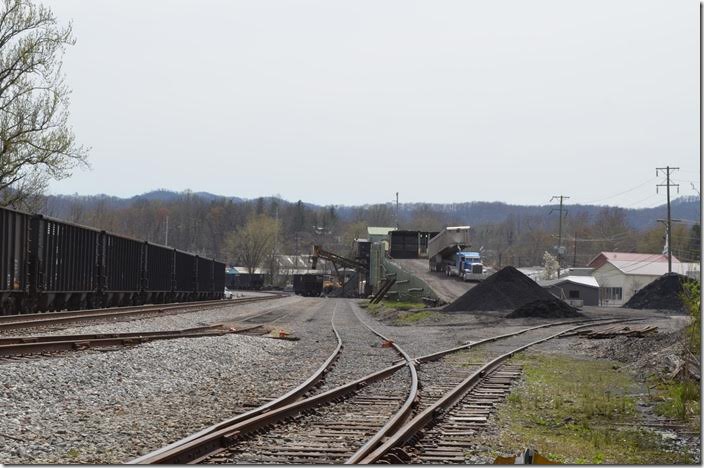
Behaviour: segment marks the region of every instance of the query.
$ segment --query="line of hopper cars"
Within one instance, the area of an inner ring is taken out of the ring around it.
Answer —
[[[0,315],[49,311],[136,305],[151,303],[164,303],[219,299],[223,297],[225,282],[225,264],[212,259],[205,258],[171,248],[37,215],[33,215],[0,207]]]

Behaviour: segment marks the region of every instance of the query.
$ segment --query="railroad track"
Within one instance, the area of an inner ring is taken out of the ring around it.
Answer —
[[[0,316],[0,331],[14,329],[32,328],[40,326],[105,319],[119,319],[139,315],[164,315],[211,308],[227,307],[236,304],[240,304],[270,300],[282,297],[279,293],[265,296],[226,300],[200,301],[185,303],[148,305],[124,307],[105,309],[97,309],[31,314],[25,314],[6,316]]]
[[[409,356],[395,344],[394,348],[404,359],[403,363],[391,366],[372,375],[320,393],[312,395],[313,385],[295,389],[285,396],[249,412],[209,428],[182,440],[132,461],[131,463],[167,463],[220,462],[238,454],[229,450],[236,442],[257,443],[254,439],[245,440],[244,434],[251,436],[259,432],[268,432],[268,441],[277,440],[276,429],[282,421],[295,419],[300,421],[299,436],[305,436],[315,426],[317,437],[321,437],[326,427],[328,438],[344,436],[349,444],[357,443],[357,447],[345,448],[344,444],[338,444],[337,450],[331,449],[324,458],[320,453],[315,456],[316,446],[312,444],[297,444],[289,437],[289,445],[279,444],[278,454],[267,458],[273,460],[279,455],[287,460],[298,453],[300,459],[317,458],[324,461],[333,451],[344,459],[351,454],[366,440],[366,433],[374,434],[389,424],[399,407],[410,407],[416,392],[399,391],[398,386],[386,384],[387,388],[380,390],[373,386],[374,382],[383,381],[403,367],[409,368],[409,376],[415,376],[415,369]],[[342,414],[343,406],[336,405],[332,412],[322,410],[330,402],[344,403],[345,398],[358,393],[359,405],[365,406],[369,416],[376,412],[378,427],[369,427],[368,419],[362,418],[354,428],[349,427],[345,435],[331,428]],[[313,379],[320,383],[324,375],[332,369],[330,357],[307,382]],[[342,349],[342,343],[334,321],[338,303],[330,321],[338,341],[338,348]],[[370,329],[379,339],[389,342],[387,338],[375,331]],[[417,377],[409,377],[408,383],[417,382]],[[261,431],[272,427],[275,431]],[[383,409],[386,413],[377,414]],[[294,398],[285,398],[293,394]]]
[[[508,394],[513,381],[521,375],[521,366],[505,364],[506,360],[525,349],[574,331],[597,324],[607,324],[631,321],[638,319],[615,319],[579,324],[537,339],[533,338],[509,345],[482,363],[471,363],[464,378],[457,382],[450,378],[461,374],[456,372],[443,379],[437,369],[428,372],[432,386],[421,395],[421,402],[413,418],[397,431],[375,450],[357,462],[367,464],[382,462],[395,464],[404,463],[465,463],[464,450],[471,445],[474,435],[484,427],[497,406]],[[568,321],[555,325],[569,325]],[[573,325],[585,321],[572,321]],[[484,344],[483,340],[472,345]],[[528,331],[539,330],[538,326]],[[427,356],[418,360],[427,361]]]
[[[215,325],[179,330],[147,332],[116,333],[72,335],[27,336],[6,338],[0,337],[0,363],[4,360],[11,362],[29,356],[35,357],[39,355],[45,357],[54,356],[58,353],[69,351],[77,351],[94,348],[124,346],[132,346],[152,341],[159,340],[221,336],[227,334],[240,334],[252,332],[265,326],[261,324],[243,328],[233,329],[220,325]]]
[[[206,429],[163,448],[129,462],[142,464],[157,463],[179,464],[184,463],[325,463],[368,463],[380,460],[386,453],[388,442],[418,417],[427,413],[429,406],[414,417],[414,403],[418,397],[417,365],[437,361],[445,356],[483,344],[554,326],[588,322],[523,346],[521,349],[585,326],[592,325],[595,320],[581,320],[534,327],[453,348],[412,360],[398,345],[393,345],[404,360],[359,379],[295,402],[275,400],[259,408]],[[409,371],[405,377],[398,377],[397,372],[405,368]],[[471,375],[483,376],[488,373],[483,365],[482,370]],[[371,331],[388,342],[392,342],[365,324]],[[299,397],[307,392],[296,392]],[[323,365],[318,373],[325,372]]]
[[[236,321],[240,323],[254,322],[257,318],[266,320],[247,326],[236,326],[232,323],[219,323],[211,325],[178,330],[144,331],[120,333],[102,333],[63,335],[0,336],[0,361],[13,362],[20,359],[43,357],[53,357],[63,352],[105,347],[132,346],[152,341],[159,340],[221,336],[227,334],[250,334],[261,330],[263,335],[268,332],[269,326],[289,316],[293,312],[284,310],[280,312],[275,309],[252,314]]]

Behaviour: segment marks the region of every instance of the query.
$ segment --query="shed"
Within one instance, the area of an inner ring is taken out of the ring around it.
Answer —
[[[596,306],[599,305],[599,285],[596,279],[592,276],[581,276],[569,276],[551,280],[539,281],[539,285],[547,289],[550,293],[559,298],[578,305]]]

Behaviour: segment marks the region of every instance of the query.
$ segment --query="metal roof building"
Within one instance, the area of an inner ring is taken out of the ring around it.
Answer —
[[[546,289],[557,297],[564,300],[573,305],[578,306],[586,305],[591,306],[596,306],[599,302],[599,285],[596,279],[592,276],[569,276],[551,280],[539,281],[538,284]]]
[[[599,305],[606,306],[621,306],[641,289],[668,272],[668,265],[667,256],[662,254],[652,254],[613,252],[601,252],[588,265],[594,268],[593,275],[599,285]],[[700,264],[681,262],[673,256],[672,261],[672,272],[692,277],[699,278]]]

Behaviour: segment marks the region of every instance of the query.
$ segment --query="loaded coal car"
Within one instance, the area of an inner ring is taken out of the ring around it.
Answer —
[[[49,311],[203,300],[223,298],[226,265],[213,259],[204,258],[174,249],[38,215],[33,215],[0,207],[0,315]]]
[[[321,295],[323,291],[323,285],[324,277],[320,274],[293,274],[293,289],[295,294],[310,297],[317,297]]]

